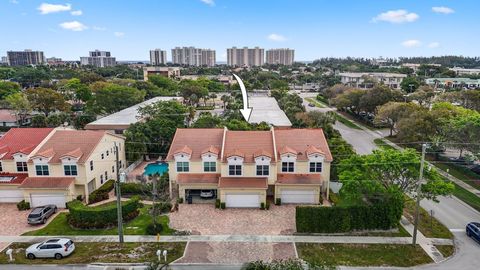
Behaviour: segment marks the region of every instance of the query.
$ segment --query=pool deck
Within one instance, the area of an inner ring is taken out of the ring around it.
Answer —
[[[135,181],[137,176],[139,176],[143,175],[145,167],[149,164],[155,161],[150,160],[152,161],[144,161],[141,163],[135,168],[130,172],[128,173],[127,177],[129,181]]]

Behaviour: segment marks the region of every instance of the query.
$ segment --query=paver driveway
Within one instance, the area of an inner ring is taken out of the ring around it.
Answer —
[[[185,231],[189,231],[193,234],[212,235],[286,235],[291,234],[296,231],[295,224],[295,206],[291,205],[286,205],[278,206],[272,205],[269,210],[251,209],[240,209],[234,208],[222,210],[215,209],[214,205],[208,204],[180,204],[178,211],[170,214],[170,226],[175,229]]]

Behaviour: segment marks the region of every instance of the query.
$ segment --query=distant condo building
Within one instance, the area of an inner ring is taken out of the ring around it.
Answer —
[[[150,50],[150,64],[154,66],[163,65],[167,64],[167,52],[164,50],[158,49],[154,49],[156,50]]]
[[[364,89],[369,89],[374,87],[376,83],[382,84],[390,88],[395,89],[400,89],[402,80],[408,76],[404,74],[392,73],[374,73],[376,72],[368,73],[361,73],[347,72],[345,73],[340,73],[341,83],[347,86]]]
[[[39,65],[45,63],[44,51],[41,51],[23,50],[25,51],[8,51],[7,54],[7,59],[8,65],[13,66],[18,66]]]
[[[207,49],[203,49],[192,47],[175,47],[172,51],[172,63],[174,64],[192,66],[214,66],[216,61],[215,50]]]
[[[271,49],[266,51],[266,64],[283,65],[292,65],[294,62],[294,50],[286,48],[282,48],[280,49]]]
[[[48,65],[64,65],[64,63],[61,58],[53,57],[49,57],[51,58],[47,58],[46,61]]]
[[[258,47],[252,48],[245,47],[241,48],[233,47],[227,49],[227,64],[230,66],[250,66],[248,67],[257,66],[262,66],[264,63],[264,49]]]
[[[460,76],[465,75],[479,75],[480,73],[480,69],[478,68],[467,69],[458,67],[453,67],[455,68],[450,68],[450,70],[455,72],[457,76],[458,75]]]
[[[116,64],[116,58],[111,56],[111,53],[108,51],[102,51],[97,50],[93,51],[89,51],[89,57],[82,57],[80,58],[81,62],[81,65],[89,65],[97,67],[108,67],[115,66]]]
[[[1,59],[0,65],[1,64],[8,64],[8,58],[6,56],[2,56]]]

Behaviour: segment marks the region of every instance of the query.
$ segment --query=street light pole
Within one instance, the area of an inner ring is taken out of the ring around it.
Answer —
[[[117,209],[118,232],[119,238],[119,242],[122,243],[124,242],[123,232],[123,228],[121,198],[120,175],[119,156],[119,149],[117,143],[115,143],[116,164],[116,173],[117,177],[116,186]]]
[[[422,150],[420,168],[419,180],[416,193],[417,198],[416,199],[415,217],[414,222],[414,227],[412,243],[414,245],[416,244],[418,227],[419,217],[419,212],[421,196],[420,195],[421,191],[421,187],[423,180],[424,168],[425,158],[425,154],[427,145],[425,144],[426,143],[422,144]]]

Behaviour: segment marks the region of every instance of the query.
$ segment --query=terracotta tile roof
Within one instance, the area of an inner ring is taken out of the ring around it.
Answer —
[[[323,151],[312,145],[309,145],[306,150],[306,154],[309,155],[317,153],[320,154],[325,155],[325,153]]]
[[[202,151],[202,154],[211,153],[216,154],[214,155],[219,155],[220,153],[220,149],[217,147],[212,145]]]
[[[31,153],[48,135],[54,129],[50,128],[11,128],[5,135],[0,138],[0,156],[3,155],[2,160],[13,159],[12,155],[16,153],[20,152],[27,155]]]
[[[271,131],[227,131],[225,141],[225,146],[224,153],[228,154],[224,158],[236,151],[240,151],[244,156],[244,162],[249,163],[254,163],[254,154],[259,151],[265,151],[269,156],[273,157],[274,155],[273,140]]]
[[[305,184],[320,185],[322,182],[321,174],[278,174],[277,177],[277,184]]]
[[[174,156],[176,154],[183,153],[187,154],[191,156],[192,154],[192,149],[186,145],[183,146],[183,147],[179,149],[174,152]]]
[[[219,188],[248,188],[263,189],[267,189],[268,187],[267,182],[267,178],[265,177],[220,177],[219,184]]]
[[[26,173],[9,173],[1,172],[0,175],[0,184],[10,184],[15,185],[22,184],[24,180],[28,177],[28,174]]]
[[[307,160],[307,149],[313,149],[309,146],[312,146],[318,149],[325,154],[325,159],[328,161],[332,161],[332,156],[322,129],[275,129],[275,135],[276,145],[277,149],[284,149],[286,146],[296,151],[297,151],[297,160]],[[281,151],[278,152],[281,154]]]
[[[234,156],[243,157],[243,158],[245,157],[244,153],[240,150],[238,149],[234,149],[234,150],[230,152],[226,152],[225,157],[228,158]]]
[[[23,183],[18,187],[21,189],[66,189],[74,182],[75,178],[73,177],[27,177]]]
[[[15,123],[17,120],[15,116],[15,112],[11,110],[3,109],[1,109],[0,112],[0,122],[11,122]]]
[[[260,156],[266,156],[272,158],[274,157],[270,154],[273,154],[269,152],[264,150],[259,150],[254,153],[254,158],[256,158]]]
[[[107,132],[103,131],[81,130],[56,130],[54,134],[50,137],[34,155],[42,155],[53,154],[50,159],[49,163],[59,163],[61,162],[60,158],[70,153],[78,154],[80,150],[83,153],[79,159],[78,163],[84,163],[89,158],[90,154],[95,148]]]
[[[286,146],[283,146],[279,151],[280,155],[286,154],[288,153],[297,155],[298,151],[295,150],[290,147]]]
[[[34,155],[31,157],[35,157],[37,156],[49,158],[53,157],[55,154],[54,150],[51,148],[49,148],[42,151],[39,151]]]
[[[209,129],[196,129],[192,128],[186,129],[181,129],[177,129],[168,153],[166,159],[168,161],[173,160],[173,156],[174,152],[180,149],[186,145],[192,150],[191,160],[201,160],[201,156],[203,151],[208,148],[212,146],[216,147],[220,150],[222,146],[223,134],[224,130],[219,128]]]
[[[210,173],[179,173],[177,177],[177,182],[181,184],[217,184],[219,180],[220,174]]]
[[[73,157],[78,159],[79,158],[83,155],[83,153],[80,148],[76,148],[76,149],[64,154],[60,156],[60,158],[69,157]]]

